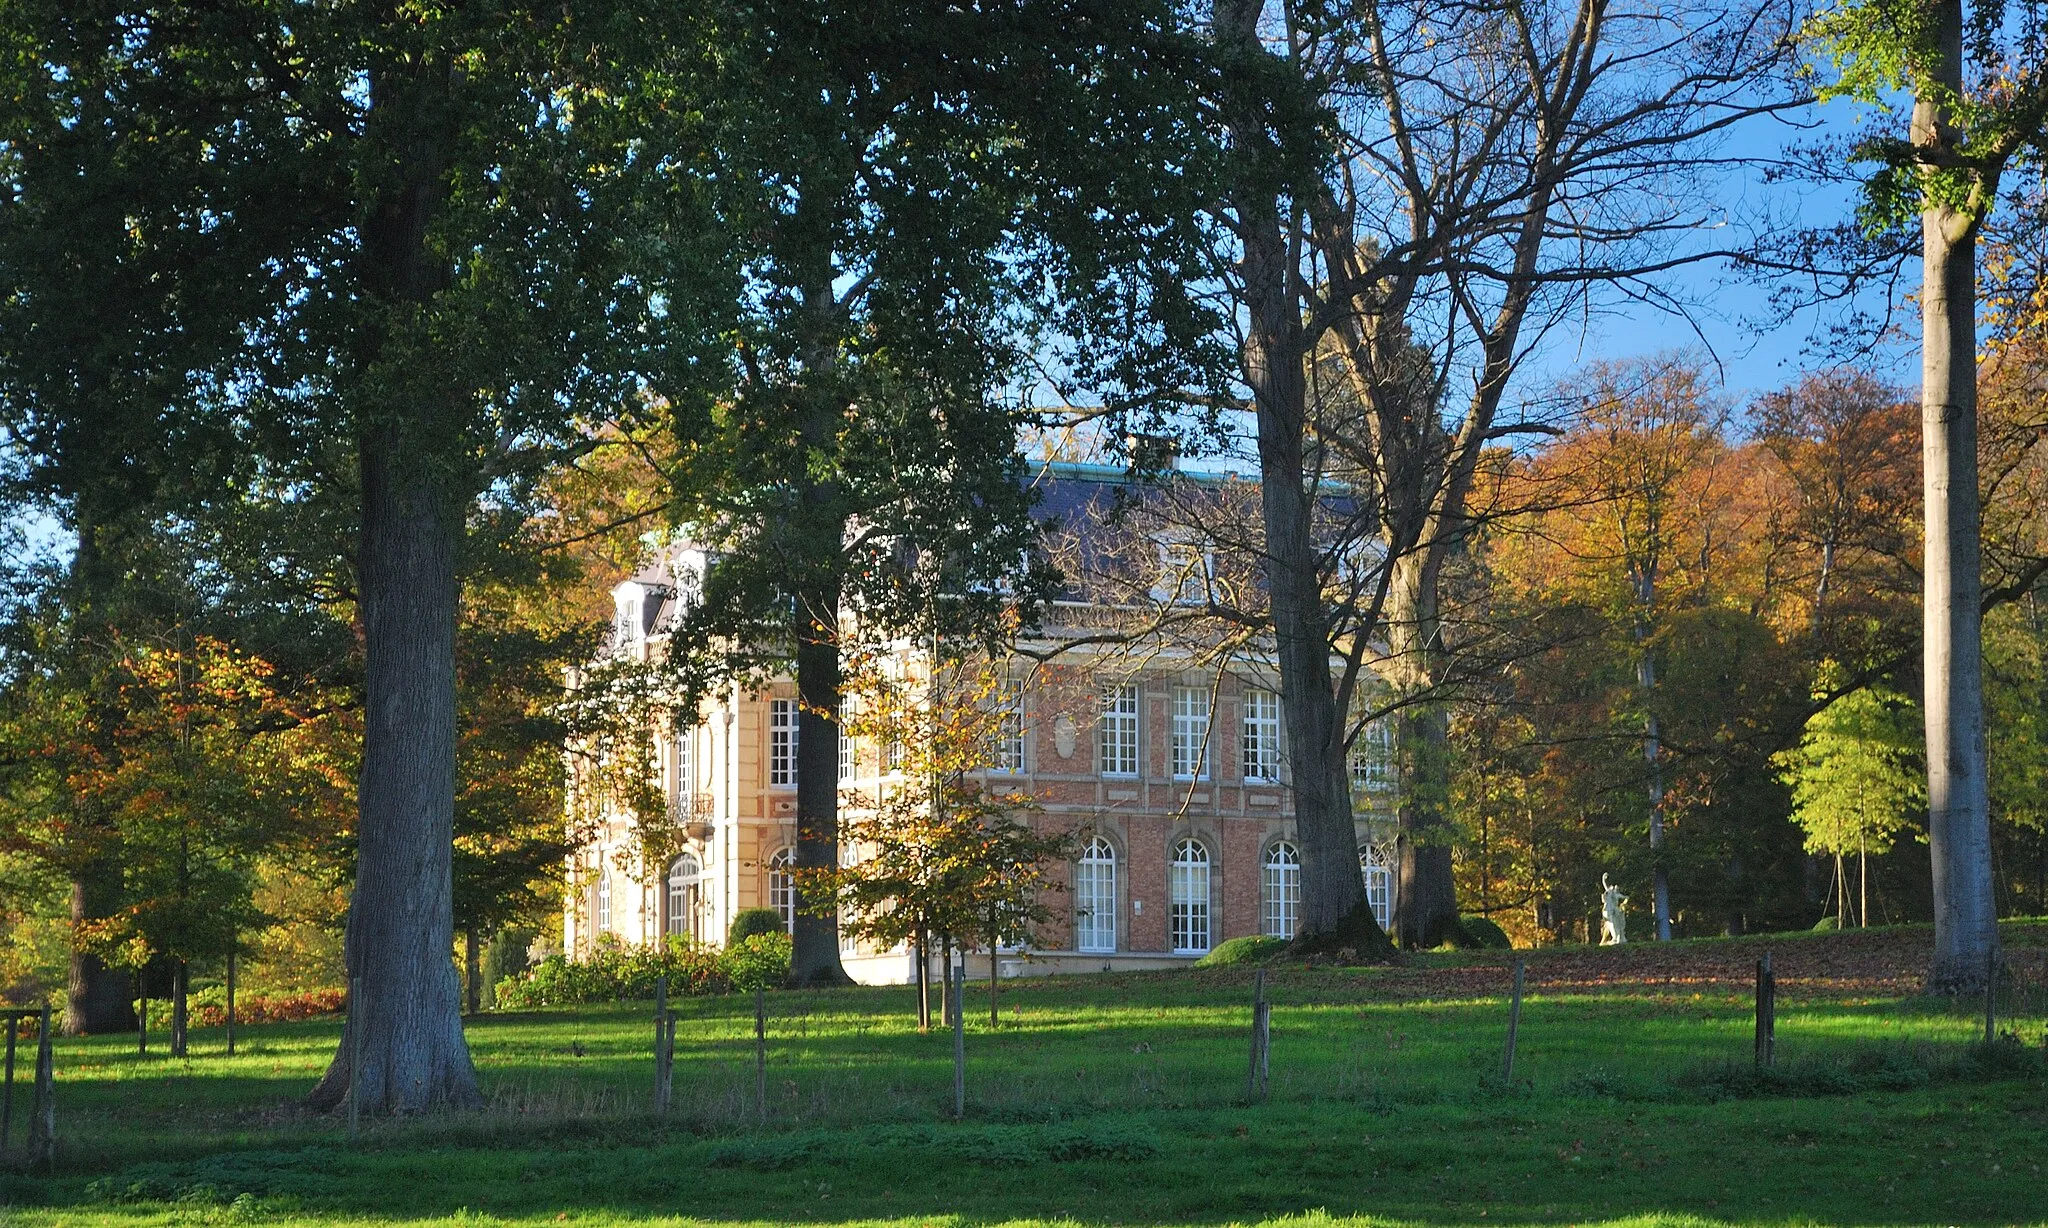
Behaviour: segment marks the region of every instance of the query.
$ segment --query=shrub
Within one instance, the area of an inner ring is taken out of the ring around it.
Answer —
[[[1503,929],[1488,917],[1477,915],[1469,915],[1459,918],[1467,940],[1459,945],[1469,948],[1504,950],[1513,949],[1513,943]]]
[[[344,1009],[347,994],[340,987],[273,996],[237,994],[236,1021],[238,1025],[297,1021],[341,1014]],[[224,985],[211,984],[192,988],[188,993],[189,1025],[194,1028],[222,1027],[226,1021],[226,997]],[[147,1023],[153,1032],[169,1032],[173,1002],[167,998],[150,998]]]
[[[793,955],[792,938],[780,929],[778,919],[778,927],[774,932],[749,934],[728,948],[723,957],[727,979],[734,990],[744,991],[777,987],[788,979]],[[738,929],[737,919],[734,928]]]
[[[787,978],[792,946],[786,934],[752,935],[727,953],[676,935],[657,946],[630,947],[614,943],[601,944],[587,960],[572,960],[557,953],[526,973],[501,980],[494,990],[497,1003],[507,1010],[653,998],[657,979],[666,975],[671,996],[699,995],[778,985]]]
[[[726,945],[728,949],[737,949],[747,938],[759,935],[787,934],[781,913],[774,908],[755,907],[741,910],[734,917],[729,928]]]
[[[1195,966],[1199,968],[1220,967],[1267,962],[1275,957],[1288,945],[1286,940],[1266,935],[1253,935],[1230,939],[1220,944],[1196,961]]]
[[[1821,918],[1811,929],[1816,932],[1829,932],[1834,931],[1838,928],[1837,917],[1830,915]]]

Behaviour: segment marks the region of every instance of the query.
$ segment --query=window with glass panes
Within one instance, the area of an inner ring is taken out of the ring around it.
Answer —
[[[835,725],[837,733],[837,775],[839,780],[846,781],[853,779],[856,773],[856,750],[854,741],[846,727],[846,708],[843,703],[835,710]]]
[[[793,851],[786,847],[774,853],[768,864],[768,893],[769,905],[781,915],[786,931],[793,933],[795,914],[796,896],[792,871]]]
[[[1214,594],[1216,571],[1214,550],[1202,543],[1179,541],[1159,541],[1160,578],[1151,591],[1156,601],[1180,605],[1202,605],[1208,603]]]
[[[1243,776],[1247,782],[1276,783],[1280,778],[1280,709],[1279,696],[1270,690],[1252,689],[1245,692],[1242,725]]]
[[[666,932],[671,935],[696,938],[701,936],[699,932],[702,909],[702,869],[698,858],[689,853],[682,853],[670,864],[667,883],[667,906]]]
[[[1210,692],[1204,687],[1175,687],[1172,696],[1171,731],[1171,771],[1174,778],[1180,780],[1206,779],[1208,775],[1207,747],[1210,719]]]
[[[1350,758],[1351,781],[1355,788],[1377,793],[1392,790],[1396,781],[1396,771],[1392,719],[1385,717],[1369,722],[1354,741]]]
[[[998,722],[992,767],[994,771],[1015,774],[1026,771],[1026,745],[1024,727],[1024,698],[1022,682],[1007,679],[998,688],[994,699],[997,706]]]
[[[794,699],[774,699],[770,703],[769,784],[773,787],[795,787],[797,780],[798,706]]]
[[[1275,842],[1266,852],[1262,873],[1262,934],[1291,940],[1299,926],[1301,871],[1298,850],[1290,842]]]
[[[1104,776],[1136,776],[1139,772],[1139,741],[1140,697],[1137,685],[1106,688],[1102,694],[1098,728],[1099,769]]]
[[[1198,840],[1188,839],[1177,843],[1169,870],[1169,930],[1173,952],[1177,954],[1198,954],[1206,952],[1211,945],[1210,910],[1210,858],[1207,848]]]
[[[694,728],[681,728],[674,733],[673,748],[674,794],[686,799],[694,792],[693,757]]]
[[[1392,870],[1387,855],[1378,845],[1367,844],[1360,847],[1359,854],[1367,901],[1376,920],[1383,930],[1391,926]]]
[[[1096,836],[1087,843],[1077,864],[1075,881],[1076,949],[1083,952],[1112,952],[1116,949],[1117,863],[1114,847],[1104,838]]]

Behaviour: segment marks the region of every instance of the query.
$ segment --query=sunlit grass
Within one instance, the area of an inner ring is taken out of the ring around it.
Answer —
[[[772,994],[766,1105],[756,1105],[751,998],[682,1001],[673,1114],[652,1117],[651,1009],[642,1003],[478,1018],[468,1033],[490,1105],[484,1112],[371,1125],[352,1143],[341,1120],[297,1108],[339,1042],[333,1021],[244,1028],[240,1053],[226,1057],[218,1030],[196,1032],[189,1060],[136,1056],[132,1036],[58,1043],[61,1171],[54,1179],[6,1178],[7,1220],[27,1225],[237,1222],[1027,1224],[1075,1221],[1168,1224],[1590,1223],[1617,1224],[2043,1222],[2048,1087],[2036,1066],[1986,1074],[1957,1064],[1981,1031],[1981,1007],[1804,990],[1781,1001],[1777,1052],[1786,1071],[1828,1072],[1889,1055],[1927,1077],[1898,1091],[1849,1082],[1847,1094],[1806,1095],[1791,1081],[1757,1097],[1714,1081],[1715,1071],[1748,1069],[1752,1032],[1750,997],[1729,985],[1538,991],[1525,1002],[1513,1080],[1502,1078],[1506,978],[1480,969],[1476,990],[1413,1001],[1414,978],[1377,970],[1287,969],[1272,972],[1272,1079],[1266,1104],[1245,1103],[1250,971],[1147,974],[1006,983],[1002,1026],[991,1031],[980,986],[968,994],[968,1123],[951,1125],[951,1038],[916,1033],[907,989]],[[2040,1046],[2044,1021],[2022,1019],[2020,1038]],[[1137,1153],[1100,1140],[1140,1139]]]

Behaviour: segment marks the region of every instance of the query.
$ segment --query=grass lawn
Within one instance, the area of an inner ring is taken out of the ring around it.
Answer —
[[[1426,956],[1401,969],[1292,968],[1268,974],[1273,1013],[1271,1098],[1245,1103],[1250,972],[1236,969],[1006,982],[1002,1027],[988,1029],[984,993],[969,992],[967,1121],[951,1122],[951,1037],[915,1034],[908,989],[771,994],[767,1120],[755,1108],[751,999],[711,997],[681,1003],[674,1114],[652,1118],[649,1008],[642,1004],[480,1017],[468,1032],[492,1104],[485,1112],[370,1126],[352,1142],[343,1123],[295,1108],[336,1045],[338,1026],[316,1023],[245,1028],[242,1053],[222,1057],[217,1033],[197,1032],[190,1061],[136,1057],[131,1036],[59,1043],[60,1171],[53,1177],[0,1177],[2,1224],[416,1223],[1016,1224],[1449,1223],[1870,1224],[2048,1223],[2048,1101],[2041,994],[2025,988],[2010,1001],[2026,1051],[1970,1057],[1982,1003],[1942,1006],[1906,995],[1928,947],[1925,930],[1533,953],[1514,1080],[1500,1078],[1507,978],[1503,956]],[[1780,971],[1779,1078],[1759,1086],[1750,1073],[1749,965],[1767,944]],[[2020,968],[2048,968],[2048,925],[2021,924],[2006,933]]]

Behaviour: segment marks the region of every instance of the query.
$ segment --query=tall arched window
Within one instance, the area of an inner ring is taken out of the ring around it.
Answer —
[[[671,935],[699,938],[702,908],[702,871],[700,861],[691,853],[682,853],[669,865],[666,932]]]
[[[1175,954],[1203,954],[1211,947],[1210,902],[1210,856],[1205,846],[1196,839],[1184,839],[1175,846],[1169,873],[1169,924],[1172,947]]]
[[[1359,855],[1367,900],[1379,925],[1385,930],[1391,923],[1392,873],[1389,861],[1383,849],[1379,845],[1367,844],[1359,847]]]
[[[786,847],[775,852],[768,862],[768,904],[781,915],[786,930],[793,934],[796,901],[793,877],[791,871],[793,856],[792,850]]]
[[[1106,839],[1096,836],[1087,843],[1077,864],[1075,882],[1076,949],[1083,952],[1112,952],[1116,949],[1117,919],[1117,866],[1115,850]]]
[[[1290,843],[1281,840],[1270,846],[1265,857],[1262,872],[1262,932],[1268,936],[1289,939],[1294,937],[1299,925],[1301,870],[1297,848]]]

